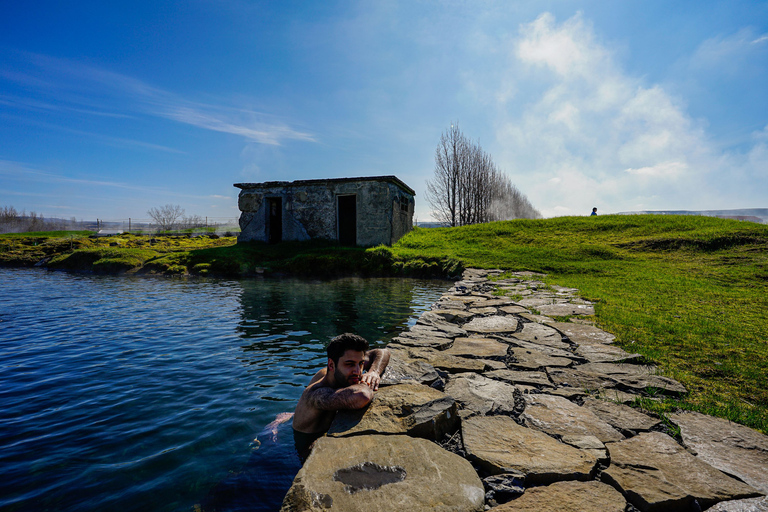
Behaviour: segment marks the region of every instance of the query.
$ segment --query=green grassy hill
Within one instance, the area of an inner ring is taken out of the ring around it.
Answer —
[[[404,259],[440,256],[458,259],[466,266],[547,272],[546,283],[578,288],[584,297],[596,302],[596,320],[599,326],[617,335],[617,344],[632,352],[638,352],[659,364],[663,372],[679,380],[692,392],[683,400],[650,405],[661,411],[679,406],[730,419],[768,433],[768,225],[693,216],[608,216],[509,221],[450,229],[419,229],[403,238],[393,249],[394,256]]]
[[[50,268],[107,272],[249,276],[264,272],[280,272],[310,276],[361,275],[458,276],[465,267],[495,268],[544,272],[548,283],[578,288],[584,297],[596,303],[595,323],[618,336],[616,343],[657,363],[663,372],[683,383],[691,392],[684,399],[640,404],[662,412],[679,406],[730,419],[768,433],[768,225],[694,216],[619,215],[507,221],[456,228],[415,229],[392,247],[381,246],[368,249],[342,247],[329,242],[284,243],[273,246],[259,243],[235,244],[234,238],[157,238],[128,235],[94,240],[81,234],[0,235],[0,265],[30,266],[44,259]]]

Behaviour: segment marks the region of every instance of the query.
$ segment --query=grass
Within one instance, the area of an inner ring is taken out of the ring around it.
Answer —
[[[0,235],[0,264],[28,266],[48,257],[50,267],[109,272],[251,276],[266,271],[316,276],[358,275],[458,276],[465,267],[525,270],[547,273],[546,284],[578,288],[583,297],[595,302],[597,324],[617,336],[615,343],[656,363],[661,372],[678,380],[689,389],[689,394],[678,399],[647,400],[638,405],[663,415],[680,407],[730,419],[768,434],[768,226],[703,216],[636,216],[567,217],[541,220],[516,220],[455,228],[415,229],[390,248],[382,246],[368,249],[343,247],[330,242],[288,242],[272,246],[260,243],[235,244],[235,238],[155,238],[130,235],[97,239],[71,234],[51,236],[47,234]]]
[[[695,410],[735,421],[768,433],[768,246],[768,226],[713,218],[685,216],[604,216],[598,217],[511,221],[449,229],[419,229],[405,237],[395,246],[395,254],[404,258],[442,253],[468,266],[547,272],[546,283],[578,288],[582,296],[595,302],[598,325],[617,335],[616,344],[656,362],[662,372],[682,382],[691,391],[685,398],[648,402],[655,412],[663,413],[678,408]]]

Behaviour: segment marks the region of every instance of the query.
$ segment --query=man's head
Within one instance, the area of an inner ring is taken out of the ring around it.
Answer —
[[[362,376],[365,354],[369,347],[368,342],[363,338],[357,335],[349,333],[344,333],[334,338],[327,347],[328,363],[328,372],[333,374],[337,385],[343,387],[359,383]]]
[[[592,212],[595,213],[597,212],[597,207],[593,207]]]

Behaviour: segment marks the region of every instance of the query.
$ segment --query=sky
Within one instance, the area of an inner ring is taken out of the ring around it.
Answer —
[[[434,153],[440,136],[454,122],[489,155],[544,216],[588,215],[594,205],[600,214],[642,210],[696,210],[768,207],[768,1],[551,0],[258,1],[228,0],[26,2],[0,1],[0,206],[66,219],[146,219],[149,208],[179,204],[188,214],[217,218],[238,217],[236,183],[364,176],[395,175],[416,191],[416,221],[433,219],[424,191],[434,172]]]

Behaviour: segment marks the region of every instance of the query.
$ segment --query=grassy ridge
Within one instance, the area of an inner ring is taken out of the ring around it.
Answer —
[[[655,361],[663,372],[681,381],[691,392],[684,399],[644,404],[662,411],[680,406],[727,418],[768,433],[768,226],[706,217],[645,215],[581,217],[508,221],[455,228],[415,229],[392,247],[349,248],[326,242],[285,243],[272,246],[258,243],[236,244],[234,238],[152,238],[127,235],[113,238],[93,239],[78,235],[52,236],[37,234],[30,236],[0,235],[0,264],[29,266],[47,257],[49,267],[91,271],[179,274],[251,275],[267,271],[317,276],[354,274],[387,275],[456,276],[465,267],[496,268],[544,272],[548,283],[578,288],[584,297],[596,302],[596,323],[617,336],[617,345]]]
[[[512,221],[451,229],[415,230],[393,248],[396,255],[403,258],[436,254],[451,256],[468,266],[547,272],[546,282],[578,288],[585,297],[596,302],[597,324],[617,335],[617,344],[632,352],[638,352],[657,362],[665,373],[681,381],[692,392],[683,400],[653,405],[660,410],[683,407],[731,419],[768,433],[768,226],[713,218],[682,216],[604,216]]]

